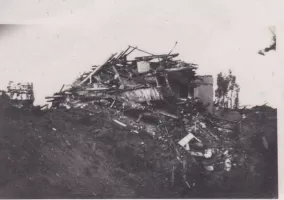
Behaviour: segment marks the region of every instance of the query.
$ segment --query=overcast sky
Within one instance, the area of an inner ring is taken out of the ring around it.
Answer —
[[[270,52],[265,56],[261,56],[257,52],[271,44],[271,36],[268,27],[277,24],[277,7],[267,1],[236,1],[186,1],[154,1],[146,0],[140,1],[128,0],[110,1],[106,0],[98,1],[45,1],[41,0],[27,1],[13,1],[0,1],[0,22],[11,25],[0,25],[0,88],[5,88],[9,80],[33,82],[35,87],[36,104],[44,104],[44,97],[58,91],[64,83],[69,85],[82,71],[89,70],[92,65],[100,64],[113,53],[125,49],[129,45],[137,46],[153,53],[168,53],[176,41],[178,42],[174,52],[179,53],[183,60],[199,64],[198,74],[212,74],[215,79],[218,72],[232,69],[241,88],[240,98],[243,105],[262,104],[266,102],[275,107],[284,101],[283,90],[284,86],[281,75],[280,58],[277,45],[277,52]],[[276,26],[276,32],[279,37],[280,27]]]

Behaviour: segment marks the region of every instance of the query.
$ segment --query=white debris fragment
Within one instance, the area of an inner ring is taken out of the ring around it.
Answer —
[[[54,128],[51,129],[54,131],[56,131],[56,129]]]
[[[72,107],[68,105],[69,104],[63,103],[62,102],[61,106],[67,108],[65,109],[70,109]]]
[[[183,145],[183,147],[193,139],[195,139],[200,142],[202,142],[197,138],[191,133],[190,133],[178,142],[182,147]]]
[[[200,124],[202,128],[206,128],[206,127],[205,123],[201,122],[200,123]]]
[[[209,171],[214,171],[214,167],[211,165],[207,166],[204,166],[205,169]]]
[[[67,145],[71,146],[69,145],[71,145],[67,139],[66,141]]]
[[[177,158],[181,163],[181,160],[178,156]]]
[[[205,158],[209,158],[212,157],[212,149],[206,149],[204,155]]]
[[[83,104],[79,107],[81,108],[85,108],[87,105],[88,104]]]
[[[225,167],[224,165],[224,170],[226,171],[230,171],[231,169],[232,164],[230,159],[226,159],[224,163]]]
[[[186,182],[186,183],[189,189],[191,189],[191,187],[187,181]]]
[[[185,148],[188,152],[190,149],[190,147],[188,143],[185,145]]]
[[[127,125],[117,120],[113,120],[113,121],[122,126],[126,127]]]
[[[136,130],[132,130],[130,131],[137,134],[140,133]]]
[[[222,154],[224,155],[228,155],[228,150],[227,150]]]
[[[203,157],[205,155],[203,153],[199,152],[195,152],[191,151],[190,154],[193,156]]]

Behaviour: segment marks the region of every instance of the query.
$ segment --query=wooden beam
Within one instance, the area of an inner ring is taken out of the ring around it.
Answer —
[[[65,84],[63,84],[63,86],[61,88],[59,92],[63,92],[62,91],[65,86]]]
[[[94,68],[93,72],[90,73],[84,80],[79,83],[79,85],[82,85],[84,83],[92,76],[98,71],[104,67],[112,58],[113,60],[113,58],[117,53],[113,54],[112,54],[103,65],[99,66],[95,69]]]
[[[128,47],[119,57],[119,58],[124,56],[125,54],[126,56],[127,51],[131,48],[129,45]],[[128,54],[127,53],[127,55],[128,55]]]
[[[176,53],[178,54],[172,54],[168,55],[168,54],[155,55],[147,56],[137,57],[134,59],[140,59],[138,60],[143,59],[141,60],[146,59],[163,58],[172,57],[176,57],[180,54]]]
[[[125,55],[127,56],[137,49],[137,45],[134,49],[132,46],[132,50]]]
[[[99,91],[108,90],[112,88],[86,88],[87,91]]]
[[[114,65],[112,67],[120,82],[122,87],[121,89],[124,89],[124,84],[122,79],[121,79],[120,75]]]
[[[136,47],[135,47],[128,45],[131,47],[135,49],[137,49],[137,50],[142,52],[153,56],[155,54],[150,53]]]
[[[44,98],[46,99],[50,99],[59,98],[63,98],[65,96],[63,95],[55,95],[53,96],[48,96]]]
[[[124,51],[123,51],[117,56],[117,60],[118,59],[123,55]]]

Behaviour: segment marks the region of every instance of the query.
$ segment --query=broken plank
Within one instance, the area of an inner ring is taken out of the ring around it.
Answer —
[[[123,81],[120,76],[120,75],[114,65],[112,67],[121,84],[122,88],[120,89],[124,89],[124,85]]]
[[[50,99],[59,98],[63,98],[65,96],[61,95],[53,95],[55,96],[49,96],[44,98],[46,99]]]
[[[86,90],[91,91],[100,91],[112,89],[110,88],[86,88]]]
[[[117,120],[113,120],[113,121],[122,126],[126,127],[127,125]]]
[[[124,56],[125,56],[125,55],[127,52],[131,47],[129,45],[128,48],[124,51],[123,51],[121,55],[116,58],[120,58]]]
[[[191,133],[190,133],[178,142],[182,147],[183,145],[183,147],[193,139],[196,137]]]
[[[136,47],[135,47],[128,45],[131,47],[137,49],[137,50],[142,52],[153,56],[155,54],[150,53]]]
[[[137,47],[133,48],[132,46],[132,50],[126,54],[125,55],[127,56],[137,49]]]
[[[104,67],[109,61],[113,59],[113,58],[116,54],[117,53],[113,54],[112,54],[103,65],[99,66],[95,69],[94,68],[93,72],[90,73],[84,80],[79,83],[79,85],[82,85],[84,83],[92,76],[98,71]]]
[[[183,147],[193,139],[195,139],[199,142],[202,143],[200,140],[191,133],[190,133],[187,135],[182,139],[178,142],[182,147],[183,145]]]
[[[153,55],[149,56],[135,57],[135,59],[139,60],[143,59],[141,60],[147,59],[162,58],[172,57],[176,57],[180,54],[162,54],[160,55]]]
[[[65,84],[63,84],[59,92],[62,92],[64,87],[65,87]]]
[[[122,51],[117,57],[116,59],[118,59],[123,55],[124,51]]]
[[[56,100],[46,100],[46,102],[54,102]]]
[[[171,114],[165,111],[159,110],[157,110],[157,114],[158,113],[165,116],[176,119],[178,119],[178,116]]]

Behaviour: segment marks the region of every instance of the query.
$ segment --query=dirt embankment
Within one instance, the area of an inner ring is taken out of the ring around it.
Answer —
[[[204,169],[198,165],[192,165],[188,175],[197,183],[194,189],[187,188],[182,181],[181,166],[172,152],[172,148],[163,144],[156,140],[124,130],[110,121],[116,114],[114,110],[98,109],[91,112],[81,109],[38,111],[26,111],[16,108],[2,106],[0,124],[0,174],[1,178],[0,185],[0,198],[171,198],[224,197],[243,197],[247,198],[254,197],[276,197],[275,184],[277,180],[277,153],[276,120],[267,118],[260,125],[256,114],[247,114],[248,118],[243,123],[243,132],[235,138],[240,150],[234,154],[238,159],[233,169],[224,176],[217,172],[211,173],[204,173]],[[262,135],[265,135],[268,145],[267,149],[263,144]],[[175,170],[174,183],[172,183],[173,167],[178,166]]]

